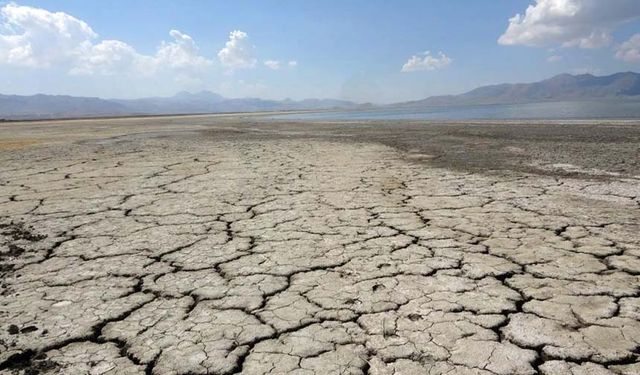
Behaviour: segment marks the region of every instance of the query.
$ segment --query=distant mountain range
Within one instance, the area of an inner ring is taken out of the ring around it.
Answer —
[[[372,104],[359,104],[349,101],[329,99],[283,100],[268,100],[256,98],[229,99],[209,91],[202,91],[197,93],[181,92],[171,97],[157,97],[137,99],[107,99],[37,94],[32,96],[0,95],[0,119],[37,119],[136,115],[191,114],[206,113],[337,109],[363,109],[372,107]],[[397,107],[446,106],[469,105],[511,104],[552,101],[579,101],[605,99],[620,100],[640,100],[640,73],[627,72],[598,77],[589,74],[579,75],[562,74],[536,83],[506,84],[494,85],[481,87],[460,95],[434,96],[422,100],[399,103],[389,105]]]
[[[107,99],[40,94],[31,96],[0,95],[0,119],[39,119],[89,117],[139,115],[193,114],[204,113],[272,111],[298,110],[341,109],[358,108],[357,104],[349,101],[329,99],[308,99],[297,101],[288,99],[282,100],[269,100],[254,98],[229,99],[208,91],[202,91],[197,93],[181,92],[171,97],[158,97],[135,99]]]
[[[514,84],[503,84],[480,87],[460,95],[434,96],[421,100],[394,104],[398,106],[444,106],[467,105],[509,104],[554,101],[577,101],[609,98],[614,99],[620,99],[629,98],[640,99],[640,73],[627,72],[600,77],[587,74],[579,75],[561,74],[539,82]]]

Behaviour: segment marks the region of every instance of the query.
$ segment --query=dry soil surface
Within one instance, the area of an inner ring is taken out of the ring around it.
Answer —
[[[0,129],[0,374],[471,374],[640,374],[640,181],[638,173],[639,122],[575,123],[448,123],[286,124],[239,117],[188,117],[1,124]]]

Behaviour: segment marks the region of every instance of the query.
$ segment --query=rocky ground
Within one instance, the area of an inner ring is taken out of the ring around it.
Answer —
[[[603,134],[601,124],[471,125],[449,124],[449,142],[469,146],[446,149],[432,136],[443,125],[391,125],[281,124],[256,122],[250,118],[188,117],[51,123],[3,124],[0,128],[0,324],[0,374],[335,374],[640,374],[640,179],[634,159],[606,170],[607,163],[637,154],[640,124],[608,125],[619,139],[588,138],[587,134]],[[542,142],[534,140],[547,126],[584,135]],[[494,136],[511,128],[511,136]]]

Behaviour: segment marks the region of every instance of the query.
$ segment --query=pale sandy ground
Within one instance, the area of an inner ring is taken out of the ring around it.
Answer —
[[[195,116],[134,119],[0,124],[0,273],[0,374],[269,374],[640,374],[640,187],[638,159],[640,122],[423,124],[413,123],[303,124],[260,121],[254,117]]]

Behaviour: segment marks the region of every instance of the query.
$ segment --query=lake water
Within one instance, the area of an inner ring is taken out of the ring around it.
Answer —
[[[275,119],[334,121],[363,120],[441,120],[502,119],[595,119],[602,118],[611,119],[640,118],[640,101],[583,101],[581,102],[556,102],[502,105],[489,105],[415,108],[391,108],[360,110],[327,111],[321,112],[288,114],[272,116]]]

